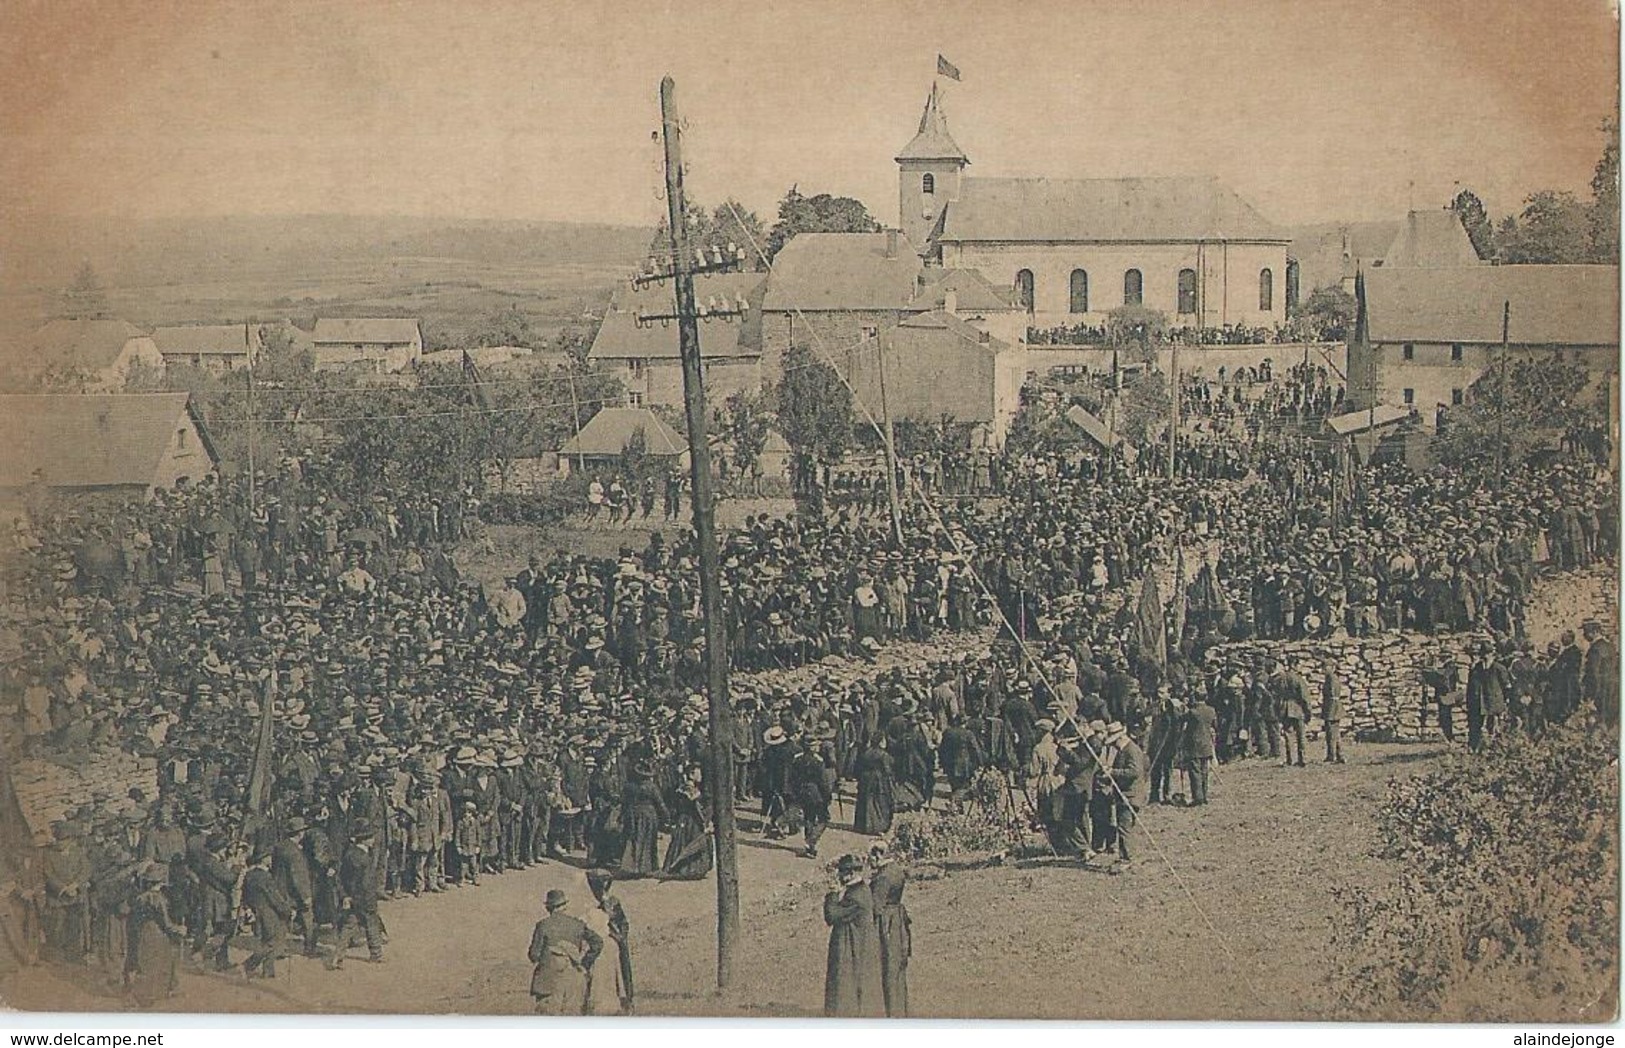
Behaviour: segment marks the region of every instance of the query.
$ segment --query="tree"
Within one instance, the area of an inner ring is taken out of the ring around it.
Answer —
[[[1495,254],[1494,230],[1481,199],[1469,189],[1463,189],[1454,197],[1449,209],[1455,212],[1461,221],[1476,253],[1481,260],[1491,259]]]
[[[1303,305],[1302,316],[1310,326],[1314,337],[1319,340],[1338,341],[1346,338],[1356,316],[1357,304],[1353,296],[1339,286],[1333,285],[1315,290]]]
[[[1107,332],[1110,343],[1115,346],[1140,350],[1132,356],[1136,359],[1148,358],[1150,348],[1161,343],[1168,328],[1168,318],[1166,313],[1143,305],[1124,305],[1111,310],[1107,317]]]
[[[256,381],[268,385],[284,384],[291,385],[308,385],[308,381],[314,373],[314,354],[312,348],[299,345],[286,323],[261,325],[258,331],[260,347],[253,364]]]
[[[765,446],[771,423],[771,416],[767,399],[757,391],[742,390],[730,395],[724,403],[719,429],[732,448],[732,458],[741,471],[748,473],[753,471]]]
[[[777,221],[768,235],[767,252],[770,260],[797,234],[805,232],[861,233],[876,232],[881,228],[861,202],[853,198],[820,194],[808,197],[801,194],[794,184],[779,203]]]
[[[1141,448],[1147,447],[1159,432],[1164,432],[1171,417],[1172,403],[1167,380],[1161,372],[1145,370],[1130,378],[1121,392],[1116,423],[1117,430],[1131,445]]]
[[[781,430],[802,470],[809,469],[814,463],[833,464],[838,462],[851,443],[854,419],[851,392],[831,366],[815,357],[810,349],[797,345],[785,354],[783,380],[774,388],[773,401]]]
[[[1517,221],[1503,228],[1509,235],[1500,244],[1503,261],[1516,264],[1576,264],[1592,261],[1592,239],[1591,214],[1572,192],[1543,190],[1528,197]]]
[[[104,319],[108,314],[108,307],[104,289],[96,272],[89,261],[85,261],[78,270],[73,281],[60,295],[58,317],[64,319]]]
[[[628,488],[633,487],[642,481],[651,466],[646,432],[644,426],[638,426],[629,436],[620,452],[619,461],[620,469],[627,479]]]
[[[1620,247],[1620,171],[1619,164],[1620,130],[1617,116],[1610,116],[1601,127],[1606,137],[1603,153],[1596,166],[1591,183],[1593,198],[1590,208],[1591,253],[1594,261],[1606,264],[1618,262]]]
[[[1520,358],[1504,361],[1498,356],[1470,387],[1462,405],[1448,409],[1439,458],[1450,464],[1488,463],[1496,458],[1498,448],[1505,466],[1516,467],[1541,450],[1565,440],[1594,447],[1598,434],[1607,432],[1607,382],[1592,384],[1590,374],[1582,364]],[[1504,381],[1501,368],[1507,369]]]
[[[514,302],[488,313],[476,326],[469,341],[471,347],[498,346],[511,346],[535,349],[540,347],[543,341],[535,332],[530,317]]]

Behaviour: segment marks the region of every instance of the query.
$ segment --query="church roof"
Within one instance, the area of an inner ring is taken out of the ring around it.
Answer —
[[[950,242],[979,241],[1082,241],[1086,242],[1228,240],[1285,242],[1288,236],[1260,215],[1250,204],[1212,177],[1164,177],[1154,178],[1066,179],[1036,178],[967,178],[962,181],[959,198],[946,206],[939,240]]]
[[[934,84],[924,107],[917,134],[895,159],[900,162],[907,160],[955,160],[968,164],[969,159],[948,132],[945,116],[941,107],[938,89]]]
[[[1382,267],[1445,267],[1478,265],[1481,261],[1457,213],[1451,210],[1409,211],[1397,234],[1382,257]]]

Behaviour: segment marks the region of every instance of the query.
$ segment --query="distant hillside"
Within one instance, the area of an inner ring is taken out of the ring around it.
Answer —
[[[245,216],[155,219],[79,218],[10,219],[2,278],[12,291],[63,287],[86,259],[108,287],[136,287],[294,272],[317,273],[338,264],[405,258],[451,259],[490,265],[631,265],[641,258],[654,231],[641,228],[567,223],[444,219],[383,216],[312,215],[308,216]]]

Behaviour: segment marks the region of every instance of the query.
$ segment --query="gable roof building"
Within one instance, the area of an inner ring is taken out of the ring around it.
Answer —
[[[778,252],[762,306],[767,312],[886,311],[907,310],[916,290],[916,279],[922,267],[916,248],[897,230],[874,233],[799,233]]]
[[[1458,214],[1452,210],[1410,211],[1378,264],[1383,268],[1451,268],[1476,266],[1482,263]]]
[[[102,492],[134,495],[196,483],[215,471],[218,456],[186,393],[0,395],[0,489],[17,490],[40,482],[51,488],[81,493]]]
[[[423,355],[423,343],[420,322],[415,318],[319,318],[311,337],[317,370],[352,369],[380,373],[402,371]]]
[[[685,454],[688,446],[685,437],[647,408],[607,407],[601,410],[583,427],[578,435],[568,440],[560,450],[560,455],[572,458],[579,456],[600,460],[618,457],[636,432],[643,431],[648,454],[659,457],[675,457]]]
[[[183,364],[215,370],[233,369],[251,366],[262,347],[258,325],[245,324],[162,326],[155,329],[152,337],[167,364]]]
[[[161,369],[165,363],[153,338],[127,321],[112,319],[57,319],[44,324],[31,336],[26,353],[16,363],[20,369],[33,374],[48,374],[82,380],[86,388],[98,392],[108,392],[122,387],[134,367],[141,366]]]
[[[1369,338],[1374,343],[1500,343],[1503,303],[1510,303],[1509,343],[1519,346],[1613,347],[1619,346],[1620,275],[1618,267],[1597,265],[1521,265],[1399,269],[1384,266],[1364,274]]]

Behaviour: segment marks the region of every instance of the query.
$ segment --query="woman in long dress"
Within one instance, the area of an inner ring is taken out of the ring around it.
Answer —
[[[659,870],[658,845],[659,830],[668,815],[659,791],[652,782],[653,769],[641,763],[632,773],[622,795],[623,829],[624,839],[619,866],[623,875],[642,876]]]
[[[894,770],[892,759],[886,750],[885,735],[877,735],[873,744],[857,762],[857,791],[855,829],[859,834],[876,835],[887,833],[890,829],[895,811]]]
[[[699,769],[695,767],[674,795],[671,813],[673,821],[671,835],[662,869],[665,876],[672,879],[699,880],[710,874],[713,864],[712,845],[703,806],[699,777]]]
[[[906,871],[891,860],[886,842],[880,841],[871,846],[870,861],[873,871],[870,878],[880,949],[880,964],[886,1016],[899,1018],[908,1016],[907,967],[912,950],[911,922],[903,897],[907,879]]]

